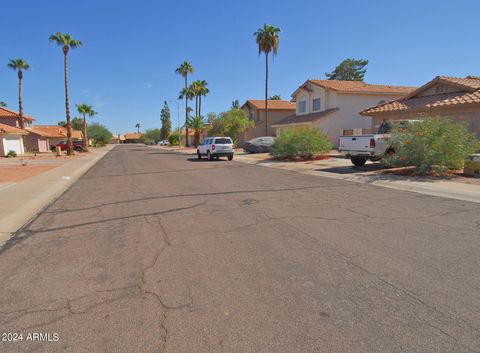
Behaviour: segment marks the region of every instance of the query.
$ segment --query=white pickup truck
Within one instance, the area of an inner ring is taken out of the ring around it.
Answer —
[[[339,142],[339,152],[345,152],[347,157],[350,157],[352,163],[356,166],[361,166],[365,164],[367,160],[377,161],[386,155],[392,153],[396,152],[389,141],[390,135],[389,133],[379,133],[377,134],[346,136],[341,136]],[[394,125],[399,125],[407,127],[410,124],[420,122],[422,120],[399,120],[394,122]]]
[[[386,154],[393,151],[388,141],[390,134],[373,134],[369,135],[340,136],[339,149],[340,152],[345,152],[347,157],[350,157],[352,163],[356,166],[361,166],[365,164],[367,160],[378,161]]]

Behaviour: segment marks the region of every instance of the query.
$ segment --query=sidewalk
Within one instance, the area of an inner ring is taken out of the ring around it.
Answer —
[[[0,186],[0,247],[19,229],[39,213],[45,207],[51,203],[65,191],[100,159],[114,147],[114,145],[110,145],[100,149],[93,149],[90,154],[77,159],[68,160],[61,165],[53,169],[17,183],[5,183]]]
[[[365,167],[353,168],[349,159],[341,158],[332,158],[324,160],[318,160],[302,162],[295,162],[277,161],[269,160],[267,154],[249,154],[239,153],[235,155],[234,161],[261,166],[294,171],[306,174],[344,180],[362,184],[369,184],[399,190],[414,192],[422,194],[447,198],[477,203],[480,203],[480,186],[477,184],[468,184],[460,182],[430,178],[408,177],[375,173],[381,168],[379,163],[367,163]],[[195,149],[177,149],[173,147],[160,147],[160,148],[184,154],[195,154]]]

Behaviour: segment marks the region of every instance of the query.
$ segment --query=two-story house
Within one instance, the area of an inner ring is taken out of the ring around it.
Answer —
[[[371,120],[361,116],[359,112],[369,107],[403,97],[413,91],[415,87],[380,85],[370,84],[359,81],[317,80],[308,80],[292,94],[292,100],[296,105],[295,113],[280,120],[272,125],[276,130],[291,127],[300,127],[311,126],[319,129],[330,138],[334,146],[338,146],[338,140],[344,130],[371,128]]]
[[[282,100],[268,100],[268,127],[266,128],[267,123],[265,117],[266,113],[265,104],[265,100],[258,100],[250,99],[241,107],[246,113],[247,117],[255,123],[254,127],[247,129],[244,133],[239,136],[239,142],[247,141],[254,138],[264,136],[276,136],[276,128],[272,126],[284,118],[294,113],[296,108],[293,102]]]
[[[0,156],[6,156],[11,151],[15,152],[18,156],[25,152],[24,138],[28,133],[28,132],[19,128],[19,124],[18,113],[5,107],[0,107]],[[25,126],[31,126],[32,122],[34,119],[28,116],[24,116]]]

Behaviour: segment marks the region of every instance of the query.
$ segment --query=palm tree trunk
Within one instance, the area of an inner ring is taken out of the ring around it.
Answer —
[[[201,106],[202,96],[200,93],[199,100],[199,104],[198,115],[201,116]]]
[[[195,96],[196,100],[196,116],[200,115],[199,114],[199,96],[197,95]]]
[[[87,152],[88,152],[88,144],[87,127],[86,118],[86,114],[83,114],[83,122],[82,131],[84,143],[84,151]]]
[[[23,83],[22,85],[23,74],[21,70],[18,71],[19,85],[19,97],[18,95],[19,103],[19,127],[22,129],[26,128],[25,127],[25,125],[23,115],[23,101],[22,97],[23,93]]]
[[[266,52],[266,70],[265,89],[265,136],[269,136],[268,129],[268,52]]]
[[[19,98],[18,96],[19,102],[19,126],[21,129],[25,129],[25,124],[23,116],[23,86],[22,81],[23,77],[23,73],[20,69],[18,72],[19,84]],[[26,136],[22,134],[22,139],[24,147],[24,151],[26,151]]]
[[[188,134],[188,94],[185,94],[185,104],[186,108],[185,117],[185,131],[186,135],[185,136],[186,140],[185,145],[187,147],[189,147]],[[185,75],[185,88],[188,89],[188,86],[187,75]]]
[[[65,101],[66,111],[67,133],[67,155],[71,155],[73,151],[72,135],[72,131],[70,116],[69,102],[68,79],[68,48],[63,48],[64,54],[64,63],[65,85]]]

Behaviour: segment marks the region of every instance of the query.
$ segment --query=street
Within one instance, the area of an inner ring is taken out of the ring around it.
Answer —
[[[223,160],[212,162],[140,145],[122,145],[113,149],[58,199],[0,249],[0,333],[39,333],[58,334],[58,340],[50,342],[26,341],[0,342],[0,352],[177,352],[181,353],[234,352],[245,353],[342,352],[480,352],[480,205],[345,181]]]

